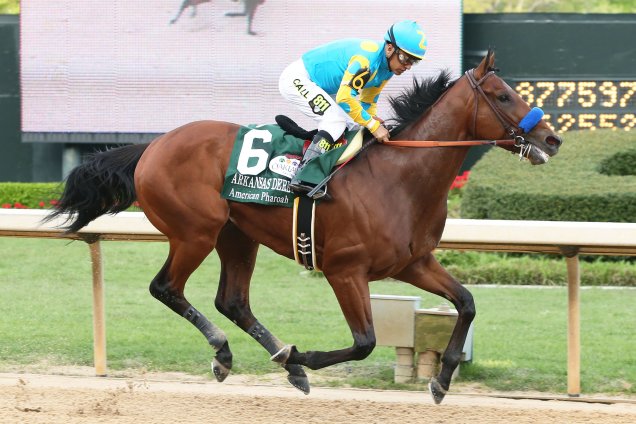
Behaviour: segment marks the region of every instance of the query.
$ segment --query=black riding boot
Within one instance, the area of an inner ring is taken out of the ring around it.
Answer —
[[[305,194],[311,191],[314,187],[313,185],[302,182],[298,177],[300,170],[311,160],[319,156],[329,149],[329,147],[333,145],[333,140],[329,133],[321,129],[313,138],[311,143],[304,154],[295,174],[288,185],[291,191],[297,194]],[[319,199],[325,196],[326,192],[324,187],[316,192],[313,196],[314,199]]]

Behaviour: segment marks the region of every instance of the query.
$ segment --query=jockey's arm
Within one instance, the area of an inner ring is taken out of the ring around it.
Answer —
[[[387,79],[377,87],[372,87],[364,88],[360,93],[360,101],[363,108],[368,114],[377,119],[377,103],[379,99],[380,94],[388,81]]]
[[[367,103],[366,108],[357,97],[372,76],[369,70],[369,62],[364,56],[353,56],[351,59],[345,72],[336,96],[336,101],[341,108],[351,117],[353,121],[373,132],[377,130],[382,123],[372,117],[375,113],[370,113],[369,108],[374,112],[376,108],[376,104],[372,101]],[[370,98],[372,100],[377,96],[374,96]],[[365,97],[366,101],[369,98]]]

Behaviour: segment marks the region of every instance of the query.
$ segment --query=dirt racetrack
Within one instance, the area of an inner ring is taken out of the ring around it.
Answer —
[[[520,400],[482,395],[456,394],[450,393],[441,405],[434,405],[428,393],[397,391],[378,391],[351,389],[313,388],[310,395],[306,396],[292,387],[258,382],[246,382],[245,378],[229,376],[225,383],[202,380],[168,380],[164,378],[106,378],[79,376],[5,373],[0,375],[0,423],[132,423],[136,424],[157,423],[252,423],[256,424],[283,423],[454,423],[498,423],[531,424],[588,423],[636,423],[636,404],[633,399],[610,404],[602,402],[593,403],[556,400]]]

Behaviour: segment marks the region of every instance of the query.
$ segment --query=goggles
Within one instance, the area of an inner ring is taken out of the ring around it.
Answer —
[[[402,51],[398,49],[397,53],[398,61],[404,66],[412,66],[417,65],[420,61],[421,60],[412,57]]]

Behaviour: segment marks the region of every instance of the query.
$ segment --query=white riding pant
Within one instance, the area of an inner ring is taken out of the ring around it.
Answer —
[[[302,60],[298,59],[285,68],[279,79],[279,90],[283,97],[293,104],[303,113],[317,122],[317,128],[329,133],[334,141],[340,138],[346,129],[355,129],[360,127],[351,118],[336,102],[334,98],[311,80]]]

